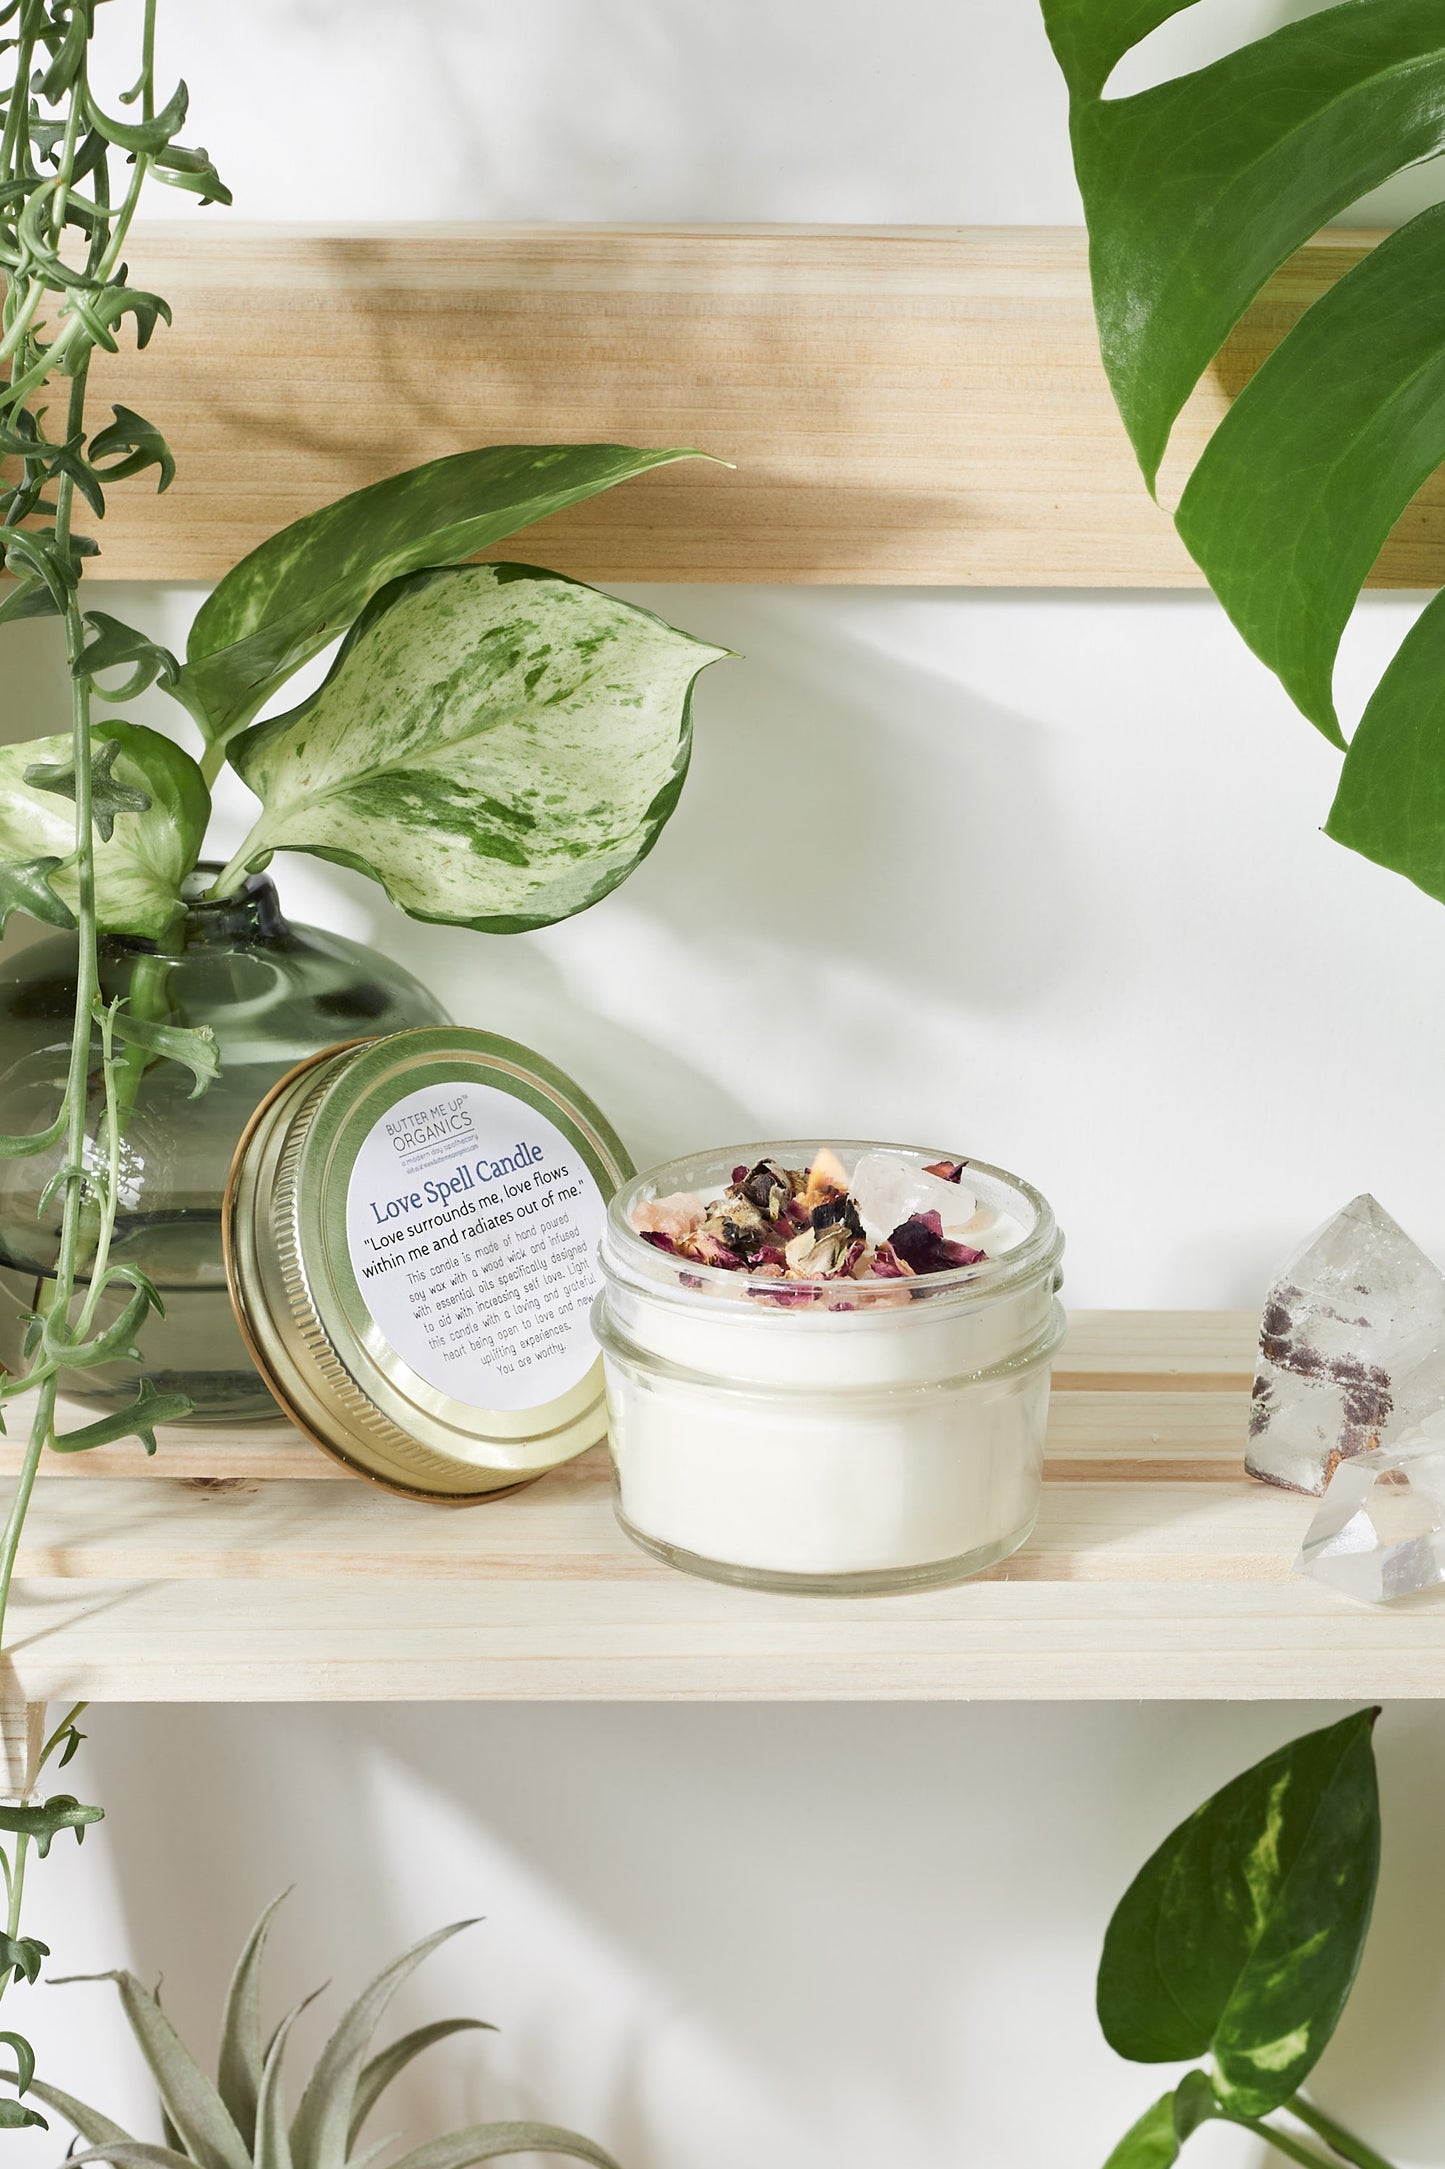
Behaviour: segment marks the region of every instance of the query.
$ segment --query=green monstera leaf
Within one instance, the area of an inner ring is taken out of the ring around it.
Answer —
[[[1289,2100],[1312,2069],[1334,2030],[1356,1975],[1372,1909],[1380,1852],[1379,1808],[1371,1736],[1377,1712],[1371,1710],[1293,1742],[1226,1785],[1163,1841],[1124,1896],[1107,1931],[1098,1984],[1098,2011],[1105,2036],[1118,2053],[1139,2062],[1174,2062],[1213,2053],[1217,2096],[1224,2113],[1257,2119]]]
[[[160,734],[143,726],[104,721],[95,726],[93,772],[97,785],[96,881],[99,930],[159,940],[182,912],[181,888],[198,859],[210,811],[210,795],[193,758]],[[75,774],[68,734],[0,748],[0,908],[24,910],[51,924],[72,924],[77,895],[73,863]]]
[[[1075,162],[1089,224],[1094,293],[1104,362],[1143,471],[1152,487],[1177,414],[1269,277],[1327,222],[1398,171],[1445,150],[1445,13],[1436,0],[1343,0],[1197,70],[1130,96],[1107,96],[1108,79],[1124,54],[1195,0],[1042,0],[1048,32],[1069,85]],[[1239,630],[1324,735],[1344,748],[1332,687],[1342,631],[1391,529],[1445,453],[1445,210],[1428,210],[1363,257],[1304,316],[1239,395],[1194,469],[1176,515],[1181,536]],[[1382,683],[1349,750],[1328,833],[1445,898],[1445,793],[1430,781],[1439,735],[1415,727],[1421,707],[1440,707],[1431,643],[1416,643]]]
[[[442,458],[361,489],[288,526],[252,551],[223,578],[196,616],[175,694],[192,713],[211,742],[222,743],[251,720],[297,669],[345,630],[380,588],[405,573],[470,558],[522,528],[659,466],[702,455],[683,449],[641,450],[625,445],[494,446]]]
[[[233,868],[259,866],[277,849],[300,849],[365,872],[414,917],[504,933],[539,927],[581,911],[616,887],[650,850],[679,796],[691,750],[691,690],[700,669],[723,655],[650,614],[566,578],[526,566],[487,565],[415,572],[383,589],[353,628],[323,686],[296,710],[254,727],[234,744],[231,759],[264,808]]]

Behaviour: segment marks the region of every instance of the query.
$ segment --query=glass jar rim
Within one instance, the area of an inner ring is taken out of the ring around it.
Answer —
[[[683,1304],[714,1303],[718,1296],[746,1299],[749,1315],[796,1321],[844,1317],[855,1319],[873,1312],[898,1317],[900,1295],[930,1307],[952,1298],[961,1306],[982,1305],[1058,1267],[1065,1242],[1047,1198],[1035,1186],[996,1164],[944,1150],[874,1140],[813,1138],[757,1142],[687,1153],[649,1168],[618,1189],[609,1205],[601,1255],[603,1274],[649,1296]],[[672,1174],[711,1162],[727,1168],[772,1159],[785,1166],[805,1166],[824,1147],[854,1160],[872,1151],[893,1152],[920,1165],[945,1159],[958,1160],[967,1171],[1005,1188],[1033,1214],[1032,1223],[1022,1241],[992,1259],[904,1279],[827,1277],[777,1281],[671,1254],[651,1243],[631,1224],[630,1211],[646,1194],[655,1197],[690,1185],[667,1180]]]

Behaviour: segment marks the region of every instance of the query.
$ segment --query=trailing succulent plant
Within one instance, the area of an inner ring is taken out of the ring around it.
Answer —
[[[0,566],[0,622],[50,617],[62,630],[72,698],[68,728],[0,749],[0,930],[14,911],[77,935],[76,993],[65,1088],[47,1129],[0,1139],[0,1155],[52,1158],[40,1210],[59,1213],[58,1263],[29,1324],[25,1373],[0,1379],[0,1406],[31,1395],[27,1445],[0,1541],[0,1646],[20,1538],[41,1459],[133,1436],[153,1452],[156,1426],[187,1413],[186,1399],[142,1384],[130,1408],[65,1432],[56,1423],[61,1378],[133,1355],[136,1333],[162,1298],[142,1270],[113,1256],[123,1135],[142,1072],[155,1061],[185,1064],[201,1093],[218,1069],[211,1034],[182,1028],[170,1013],[164,962],[199,878],[216,776],[228,761],[261,800],[254,828],[207,894],[226,896],[281,848],[305,851],[364,872],[413,916],[500,932],[545,926],[602,898],[644,858],[676,804],[688,764],[692,683],[718,653],[643,611],[533,566],[464,563],[522,527],[688,453],[604,445],[493,447],[461,452],[384,480],[306,516],[253,551],[218,586],[197,614],[183,659],[83,598],[109,490],[139,477],[168,488],[176,463],[159,427],[123,405],[95,420],[87,406],[92,358],[132,336],[142,348],[171,318],[165,299],[131,283],[124,251],[145,186],[155,181],[219,205],[231,199],[206,151],[183,142],[188,91],[158,89],[155,0],[130,0],[140,25],[136,81],[110,96],[91,80],[97,0],[0,0]],[[42,1807],[0,1808],[7,1901],[0,1988],[33,1976],[41,1946],[19,1934],[27,1848],[54,1835]],[[173,698],[196,749],[107,712],[153,690]],[[100,1000],[97,942],[113,934],[138,944],[127,997]],[[288,713],[257,720],[299,668],[341,638],[327,681]],[[0,2101],[0,2129],[30,2120],[19,2099]],[[78,1835],[99,1810],[65,1811]],[[22,2081],[33,2063],[11,2035]]]
[[[1090,232],[1093,288],[1105,366],[1144,475],[1152,489],[1178,413],[1272,274],[1325,224],[1398,172],[1445,152],[1445,16],[1436,0],[1351,0],[1318,9],[1200,68],[1127,96],[1108,88],[1121,59],[1196,0],[1041,0],[1047,29],[1069,87],[1075,164]],[[1347,747],[1335,706],[1334,671],[1344,628],[1389,532],[1445,456],[1445,206],[1435,206],[1370,248],[1313,304],[1235,399],[1190,475],[1175,517],[1180,535],[1244,638],[1345,760],[1326,833],[1445,900],[1445,594],[1432,600],[1388,667]]]
[[[265,1911],[241,1953],[225,2003],[216,2080],[212,2081],[186,2047],[154,1993],[127,1970],[90,1978],[114,1980],[127,2021],[156,2084],[166,2143],[136,2140],[103,2114],[51,2084],[31,2078],[30,2091],[70,2123],[85,2148],[68,2156],[72,2162],[106,2162],[118,2169],[362,2169],[393,2142],[361,2145],[363,2131],[388,2088],[426,2048],[464,2031],[495,2030],[476,2018],[432,2021],[371,2054],[372,2039],[395,1993],[428,1955],[473,1922],[452,1923],[419,1942],[376,1977],[346,2010],[315,2063],[292,2116],[287,2116],[282,2072],[291,2028],[314,1994],[295,2005],[267,2036],[262,2024],[260,1987],[265,1942],[279,1899]],[[598,2169],[618,2169],[612,2156],[579,2133],[536,2121],[503,2121],[466,2127],[404,2153],[391,2169],[470,2169],[471,2164],[537,2152],[582,2161]]]

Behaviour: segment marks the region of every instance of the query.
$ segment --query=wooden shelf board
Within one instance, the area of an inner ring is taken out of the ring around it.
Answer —
[[[142,229],[130,250],[133,283],[165,294],[176,316],[144,352],[95,357],[94,394],[137,408],[164,429],[181,463],[176,484],[162,499],[141,483],[111,491],[103,552],[88,577],[210,582],[282,523],[401,466],[482,443],[591,440],[693,445],[737,465],[669,467],[545,524],[502,550],[589,580],[1157,587],[1200,584],[1169,519],[1144,489],[1099,364],[1082,231],[1067,229],[515,226],[323,233],[218,223]],[[1232,396],[1305,307],[1369,246],[1373,236],[1332,231],[1304,250],[1267,290],[1182,418],[1164,483],[1169,498]],[[1427,588],[1445,579],[1445,487],[1436,478],[1410,510],[1376,569],[1381,585]]]
[[[720,1587],[672,1572],[626,1542],[612,1518],[605,1455],[594,1452],[522,1492],[464,1512],[402,1502],[343,1475],[282,1423],[239,1432],[180,1427],[164,1432],[155,1461],[128,1446],[53,1465],[36,1488],[13,1619],[11,1700],[354,1700],[487,1698],[936,1699],[1435,1696],[1445,1692],[1445,1601],[1376,1609],[1349,1604],[1291,1571],[1312,1502],[1244,1480],[1241,1469],[1255,1322],[1251,1314],[1085,1313],[1075,1319],[1056,1375],[1043,1514],[1027,1549],[988,1575],[948,1590],[861,1600],[784,1597]],[[17,1420],[2,1465],[15,1468]]]

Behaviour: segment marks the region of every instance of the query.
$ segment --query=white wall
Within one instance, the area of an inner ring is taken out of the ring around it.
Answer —
[[[574,924],[507,943],[410,925],[364,882],[298,860],[285,877],[296,910],[382,944],[460,992],[457,1013],[534,1042],[587,1082],[643,1157],[726,1135],[832,1128],[957,1142],[1038,1178],[1067,1225],[1072,1298],[1095,1304],[1252,1304],[1281,1253],[1335,1204],[1367,1185],[1445,1256],[1445,1176],[1438,1151],[1445,915],[1412,890],[1319,837],[1337,764],[1204,597],[670,588],[638,597],[743,654],[704,685],[694,778],[656,854],[621,894]],[[476,2006],[508,2029],[467,2081],[474,2051],[448,2048],[404,2103],[417,2132],[513,2107],[582,2121],[641,2169],[1091,2169],[1157,2082],[1112,2060],[1092,2021],[1090,1975],[1109,1906],[1162,1830],[1235,1767],[1328,1713],[1282,1706],[1251,1709],[526,1709],[100,1713],[86,1773],[112,1817],[81,1858],[56,1856],[32,1918],[67,1970],[122,1960],[166,1970],[170,2006],[206,2030],[231,1947],[266,1894],[296,1878],[283,1985],[357,1972],[442,1917],[484,1910],[491,1924],[438,1964],[410,2011]],[[246,8],[168,11],[166,47],[193,87],[195,121],[251,219],[536,218],[1074,222],[1062,99],[1031,0],[754,1],[652,0],[412,0],[255,0]],[[1327,2071],[1329,2094],[1406,2166],[1445,2163],[1445,2102],[1435,2081],[1442,1901],[1434,1865],[1445,1739],[1429,1709],[1387,1721],[1388,1884],[1365,1979]],[[764,879],[772,854],[740,837],[734,809],[761,773],[848,838],[859,871],[834,892]],[[139,2095],[98,1989],[37,1996],[53,2073],[118,2105]],[[1222,0],[1158,34],[1143,64],[1179,65],[1308,7]],[[11,737],[58,726],[44,627],[9,634],[0,698]],[[1417,605],[1376,597],[1352,634],[1346,669],[1357,703]],[[109,606],[181,637],[194,595],[109,591]],[[1214,2132],[1193,2144],[1200,2169],[1254,2162],[1252,2148]],[[1420,175],[1360,215],[1397,217],[1430,193]],[[49,2162],[43,2142],[18,2141],[16,2163]]]

